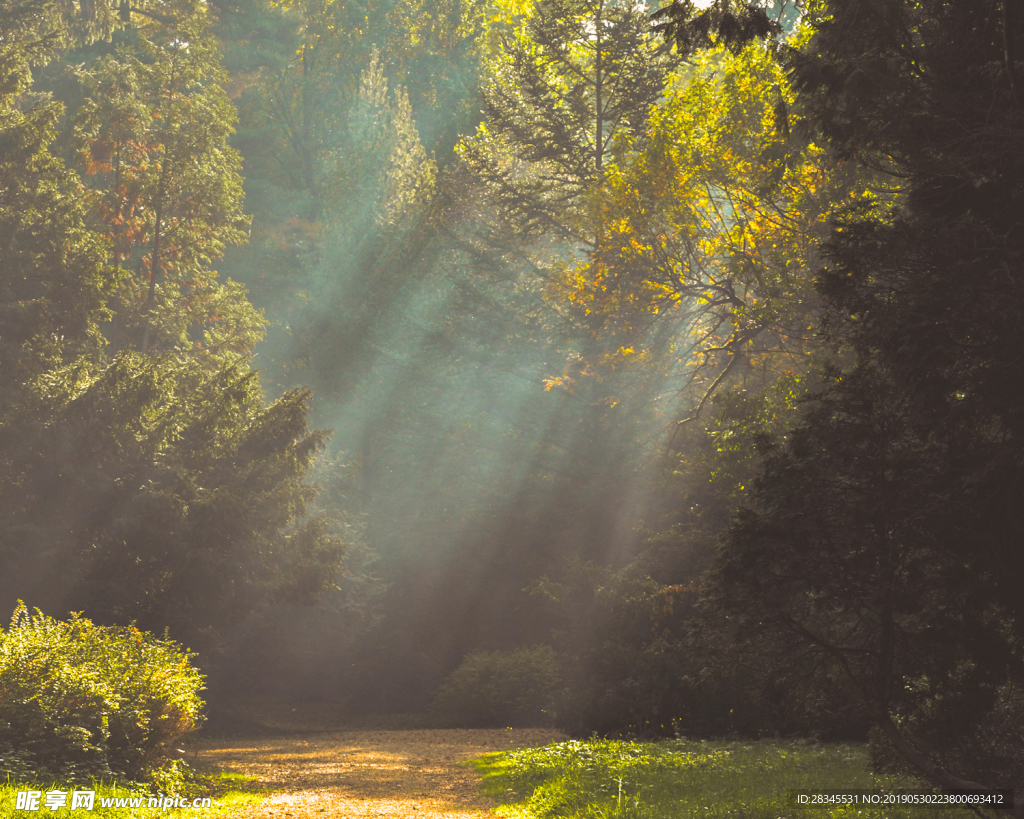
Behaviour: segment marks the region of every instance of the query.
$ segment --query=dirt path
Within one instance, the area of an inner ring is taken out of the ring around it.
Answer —
[[[540,745],[562,738],[557,732],[543,729],[445,730],[356,730],[290,735],[256,740],[206,739],[193,746],[201,765],[256,776],[263,785],[278,792],[260,806],[236,814],[231,819],[307,819],[329,816],[358,818],[397,817],[404,819],[465,819],[487,813],[495,802],[479,795],[479,779],[473,770],[456,764],[489,752]]]

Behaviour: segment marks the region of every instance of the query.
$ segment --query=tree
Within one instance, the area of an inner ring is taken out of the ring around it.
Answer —
[[[218,633],[272,601],[308,601],[334,584],[345,549],[343,541],[329,530],[326,516],[306,513],[317,491],[305,479],[327,436],[306,430],[309,393],[298,389],[266,407],[254,375],[243,363],[210,369],[199,355],[152,358],[124,351],[102,369],[80,361],[45,373],[34,385],[35,403],[21,406],[31,420],[20,428],[22,439],[7,450],[12,476],[3,486],[5,595],[30,594],[51,609],[72,607],[109,622],[137,621],[149,629],[166,629],[208,654],[216,649]]]
[[[643,73],[616,52],[616,23],[566,22],[566,9],[541,5],[505,45],[505,56],[496,58],[486,96],[488,119],[461,148],[463,159],[507,224],[490,235],[511,244],[531,236],[542,288],[551,305],[581,336],[569,348],[565,370],[546,379],[547,386],[574,389],[589,377],[615,377],[622,382],[610,401],[623,400],[626,371],[649,382],[661,380],[660,397],[667,405],[666,384],[689,395],[684,421],[695,420],[716,391],[742,382],[745,388],[766,383],[785,370],[805,371],[814,342],[819,300],[807,271],[815,263],[827,220],[842,202],[865,195],[869,179],[863,169],[838,163],[801,133],[801,118],[790,111],[794,97],[777,58],[762,48],[729,41],[732,48],[703,52],[666,85],[673,59],[659,50],[641,26],[633,41],[620,33],[621,44],[648,57]],[[590,43],[570,26],[608,30],[607,53],[563,47],[562,43]],[[597,4],[587,14],[633,13]],[[599,116],[592,110],[603,89],[608,94]]]
[[[430,146],[437,131],[448,133],[465,118],[467,75],[471,75],[480,15],[479,3],[456,0],[427,4],[420,0],[345,2],[314,0],[287,0],[272,5],[283,12],[277,23],[288,36],[287,51],[277,59],[265,59],[243,94],[243,114],[247,126],[276,145],[271,156],[266,145],[253,145],[254,152],[278,181],[307,194],[305,218],[318,219],[326,204],[335,202],[338,155],[351,150],[346,126],[357,102],[364,71],[377,53],[378,70],[384,69],[390,82],[409,89],[411,108],[418,118],[431,121]]]
[[[614,142],[626,134],[643,135],[652,106],[662,95],[672,62],[647,31],[646,17],[633,4],[614,0],[543,0],[503,37],[500,48],[487,67],[487,79],[484,88],[485,120],[475,136],[463,140],[458,152],[512,231],[526,238],[555,240],[574,251],[591,252],[599,246],[600,222],[592,200],[602,184]]]
[[[870,719],[918,773],[938,785],[1007,787],[1021,780],[1021,746],[1008,725],[1017,724],[1020,712],[1021,646],[1012,629],[1016,605],[998,580],[1009,568],[1003,521],[989,517],[999,508],[969,487],[973,476],[965,461],[964,441],[939,437],[920,422],[920,413],[880,367],[863,366],[841,376],[814,403],[789,440],[770,450],[755,490],[728,537],[713,578],[714,595],[727,613],[736,635],[752,650],[758,641],[777,657],[773,675],[798,679],[813,690],[829,680],[845,679]],[[991,441],[987,452],[997,470],[1004,468]]]
[[[326,396],[344,399],[379,354],[391,343],[385,328],[392,312],[410,284],[430,266],[432,234],[428,229],[437,163],[421,144],[407,94],[402,86],[389,90],[380,53],[374,50],[361,78],[355,98],[347,102],[343,140],[325,159],[329,167],[323,178],[322,204],[330,203],[330,215],[324,213],[317,242],[318,263],[304,282],[307,303],[295,318],[298,326],[290,355],[312,365],[310,376]],[[345,349],[349,354],[342,360],[332,350]]]
[[[415,36],[396,22],[410,12],[390,4],[294,3],[280,20],[293,44],[279,63],[264,65],[238,98],[243,122],[237,144],[247,153],[250,201],[257,214],[252,247],[230,260],[238,275],[259,288],[265,302],[282,317],[280,335],[263,349],[273,359],[267,376],[289,385],[299,379],[312,383],[324,398],[345,392],[374,356],[368,338],[400,288],[418,275],[413,272],[428,236],[423,228],[437,163],[420,138],[407,87],[389,78],[410,71],[405,41]],[[350,356],[322,355],[327,346],[350,348]]]
[[[240,209],[233,153],[222,152],[229,127],[222,118],[224,96],[204,87],[183,51],[194,46],[179,39],[167,54],[139,35],[150,63],[123,51],[94,75],[114,117],[102,123],[95,97],[79,121],[92,124],[89,152],[122,187],[96,198],[48,150],[62,109],[43,96],[25,110],[31,65],[58,53],[61,40],[47,30],[48,6],[30,3],[0,23],[0,227],[0,354],[4,362],[0,419],[0,597],[32,597],[50,609],[84,608],[106,622],[137,620],[156,631],[168,628],[205,651],[215,649],[218,629],[275,600],[308,600],[332,584],[340,570],[345,545],[309,505],[317,491],[305,479],[327,436],[307,429],[309,392],[293,391],[267,407],[236,336],[217,349],[219,327],[207,328],[203,350],[176,338],[161,355],[114,349],[104,342],[102,323],[109,315],[119,275],[112,261],[139,272],[146,260],[129,247],[149,230],[144,247],[155,267],[210,281],[209,258],[237,233]],[[238,287],[203,288],[195,287],[226,315],[254,315]],[[192,76],[191,98],[173,84],[157,113],[145,108],[151,80],[165,68],[167,77]],[[129,80],[140,83],[142,106],[128,99]],[[200,61],[209,43],[197,32],[194,59]],[[90,216],[103,232],[88,228]],[[202,127],[190,135],[187,122]]]
[[[63,106],[42,96],[26,106],[19,101],[31,86],[31,66],[50,60],[58,43],[59,26],[47,27],[56,11],[47,4],[28,3],[9,6],[0,31],[0,134],[0,266],[0,418],[15,424],[19,397],[24,397],[25,383],[50,366],[97,351],[102,342],[100,331],[109,279],[104,264],[105,246],[101,238],[86,227],[87,209],[79,181],[50,151]]]
[[[748,388],[766,384],[785,370],[805,372],[813,350],[820,305],[809,271],[817,261],[828,218],[842,203],[866,195],[867,174],[833,161],[823,149],[796,136],[800,121],[788,113],[794,99],[779,64],[761,49],[752,46],[735,55],[723,50],[702,53],[652,114],[644,139],[622,138],[617,145],[618,162],[608,169],[600,213],[606,227],[603,247],[566,268],[550,292],[589,321],[595,335],[603,340],[601,356],[587,363],[600,372],[628,363],[653,365],[699,389],[684,420],[694,420],[717,391],[741,382]]]
[[[131,47],[125,46],[82,75],[90,95],[75,116],[75,139],[86,173],[96,178],[95,206],[112,243],[114,264],[127,273],[121,282],[112,338],[117,348],[138,347],[143,352],[205,345],[213,354],[249,353],[259,336],[261,320],[244,299],[223,297],[225,286],[216,284],[210,263],[222,254],[226,244],[244,242],[248,219],[242,214],[241,157],[227,144],[236,115],[222,86],[225,79],[202,7],[181,9],[172,24],[135,31]]]
[[[529,6],[501,32],[487,64],[483,89],[485,121],[456,148],[461,160],[455,184],[475,183],[474,200],[464,196],[455,210],[465,214],[453,232],[481,272],[473,286],[492,275],[506,307],[539,328],[568,361],[565,371],[584,370],[600,355],[602,339],[596,338],[594,316],[579,315],[556,291],[563,271],[581,259],[599,260],[608,230],[602,204],[623,143],[643,141],[654,104],[661,98],[677,61],[649,32],[646,16],[634,4],[612,0],[547,0]],[[582,460],[605,457],[598,452],[615,440],[624,447],[634,430],[620,393],[608,384],[548,377],[548,389],[559,382],[571,390],[580,385],[579,404],[588,406],[588,452],[577,454]],[[647,418],[662,384],[640,372],[634,407],[644,407],[637,418]],[[613,419],[607,411],[619,406]],[[598,432],[599,423],[610,427]]]
[[[785,0],[767,5],[756,2],[744,4],[733,0],[717,0],[698,6],[690,0],[674,0],[651,16],[658,21],[655,30],[674,42],[682,54],[689,55],[696,51],[716,48],[723,46],[737,53],[752,42],[767,39],[775,47],[784,30],[783,20],[791,24],[795,5]]]
[[[832,338],[850,345],[856,358],[830,376],[790,439],[769,451],[763,478],[723,549],[716,593],[741,633],[771,635],[773,651],[810,674],[839,675],[851,684],[884,737],[879,752],[938,785],[1002,787],[1024,782],[1024,746],[1010,725],[1020,725],[1024,653],[1019,634],[1021,618],[1020,508],[1009,489],[1021,482],[1021,412],[1009,385],[1020,380],[1021,274],[1021,110],[1017,100],[1013,44],[1021,35],[1020,21],[981,6],[890,3],[864,5],[838,0],[815,10],[813,35],[804,49],[790,57],[799,98],[810,124],[840,157],[859,159],[900,178],[907,195],[889,204],[864,199],[836,217],[818,276]],[[989,78],[980,94],[977,77]]]

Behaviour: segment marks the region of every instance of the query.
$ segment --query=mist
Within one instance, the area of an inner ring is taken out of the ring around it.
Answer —
[[[0,26],[0,602],[16,614],[0,638],[0,690],[22,692],[0,707],[0,752],[12,747],[18,777],[78,770],[78,753],[140,776],[179,776],[171,742],[203,724],[261,730],[246,709],[331,716],[333,726],[556,729],[574,737],[667,739],[796,737],[867,743],[875,770],[919,775],[937,787],[996,789],[1021,778],[1024,666],[1020,496],[1022,423],[1020,99],[1013,49],[1024,21],[972,4],[886,2],[638,4],[632,0],[166,0],[12,3]],[[148,655],[181,684],[180,718],[151,759],[126,735],[163,713],[122,719],[125,736],[112,741],[107,712],[144,695],[95,695],[79,639],[99,652],[110,693],[157,686]],[[61,659],[23,676],[23,644]],[[62,674],[89,693],[65,698]]]

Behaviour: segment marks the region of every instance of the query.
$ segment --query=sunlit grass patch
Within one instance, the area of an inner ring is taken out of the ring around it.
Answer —
[[[234,772],[220,772],[209,777],[218,782],[227,783],[236,782],[240,783],[244,782],[248,783],[258,781],[258,778],[250,775]]]
[[[705,819],[848,819],[964,819],[975,814],[965,811],[871,809],[865,808],[803,809],[791,807],[786,797],[789,790],[901,787],[909,789],[913,785],[876,776],[868,770],[866,747],[859,745],[764,741],[750,743],[707,741],[634,742],[605,740],[559,742],[543,747],[487,755],[471,763],[484,777],[484,791],[505,803],[496,812],[508,819]]]
[[[194,790],[188,794],[188,800],[209,798],[209,806],[183,808],[150,806],[151,793],[148,787],[138,784],[113,784],[105,782],[75,783],[8,783],[0,784],[0,819],[24,819],[29,816],[42,815],[83,819],[94,816],[110,819],[154,819],[158,817],[177,817],[181,819],[219,819],[267,799],[268,793],[245,785],[254,781],[252,777],[234,773],[216,773],[203,778],[205,787],[201,790]],[[36,811],[17,809],[17,795],[23,791],[36,791],[42,794]],[[71,792],[94,789],[95,795],[92,809],[71,807]],[[50,811],[46,806],[45,795],[53,791],[62,791],[68,794],[65,806]],[[121,800],[121,805],[104,806],[103,800]]]

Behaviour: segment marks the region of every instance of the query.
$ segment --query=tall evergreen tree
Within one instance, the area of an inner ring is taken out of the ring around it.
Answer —
[[[105,319],[125,306],[117,291],[123,268],[141,271],[146,257],[192,278],[183,284],[199,290],[213,278],[208,264],[226,239],[237,237],[241,216],[236,157],[224,148],[230,128],[221,93],[203,86],[202,78],[190,69],[182,27],[161,52],[140,34],[144,60],[124,52],[95,75],[114,116],[103,123],[95,97],[78,121],[94,125],[88,153],[121,188],[94,196],[50,151],[62,107],[39,95],[30,106],[31,67],[60,53],[64,8],[29,2],[0,18],[0,464],[0,597],[9,604],[22,597],[51,610],[83,609],[105,621],[136,621],[154,630],[166,628],[203,651],[215,648],[219,629],[274,600],[307,600],[330,585],[340,570],[345,545],[309,506],[316,491],[305,479],[327,436],[307,429],[309,392],[296,390],[267,406],[249,366],[246,346],[233,338],[211,353],[219,328],[207,328],[202,349],[160,328],[172,341],[145,355],[108,344],[102,333]],[[258,334],[253,309],[239,288],[224,287],[219,294],[222,313],[250,317],[249,339]],[[197,61],[212,54],[200,31],[192,29]],[[164,70],[173,81],[154,90],[147,81]],[[131,100],[123,83],[139,81],[140,100]],[[157,117],[145,106],[156,96],[163,105]],[[131,248],[149,230],[141,248]]]
[[[889,203],[868,197],[841,215],[826,246],[826,263],[818,276],[834,339],[851,344],[857,361],[833,375],[790,440],[769,453],[765,474],[722,553],[717,590],[734,619],[807,668],[848,679],[883,736],[879,752],[939,785],[1005,787],[1024,783],[1024,747],[1017,727],[1024,718],[1024,643],[1021,639],[1024,563],[1021,557],[1022,410],[1015,386],[1022,380],[1021,329],[1024,312],[1021,148],[1024,116],[1017,94],[1015,46],[1024,30],[1007,5],[834,1],[817,8],[808,47],[789,58],[808,120],[840,157],[862,161],[901,178],[907,195]]]
[[[598,248],[601,229],[595,198],[618,138],[643,135],[652,106],[662,96],[673,62],[648,30],[647,19],[635,4],[621,0],[542,0],[503,39],[487,70],[484,88],[485,120],[474,136],[463,140],[459,152],[472,173],[485,187],[487,195],[514,232],[523,237],[552,239],[584,252]]]
[[[197,345],[217,354],[250,352],[260,334],[261,321],[235,286],[218,284],[210,263],[224,252],[225,244],[244,242],[248,219],[242,214],[241,156],[227,144],[236,116],[222,85],[225,81],[216,44],[208,31],[204,7],[179,9],[173,23],[134,31],[130,41],[83,76],[89,95],[75,117],[75,140],[86,171],[96,184],[95,206],[113,246],[114,264],[124,272],[115,309],[112,340],[117,348],[135,347],[142,351],[180,349]]]

